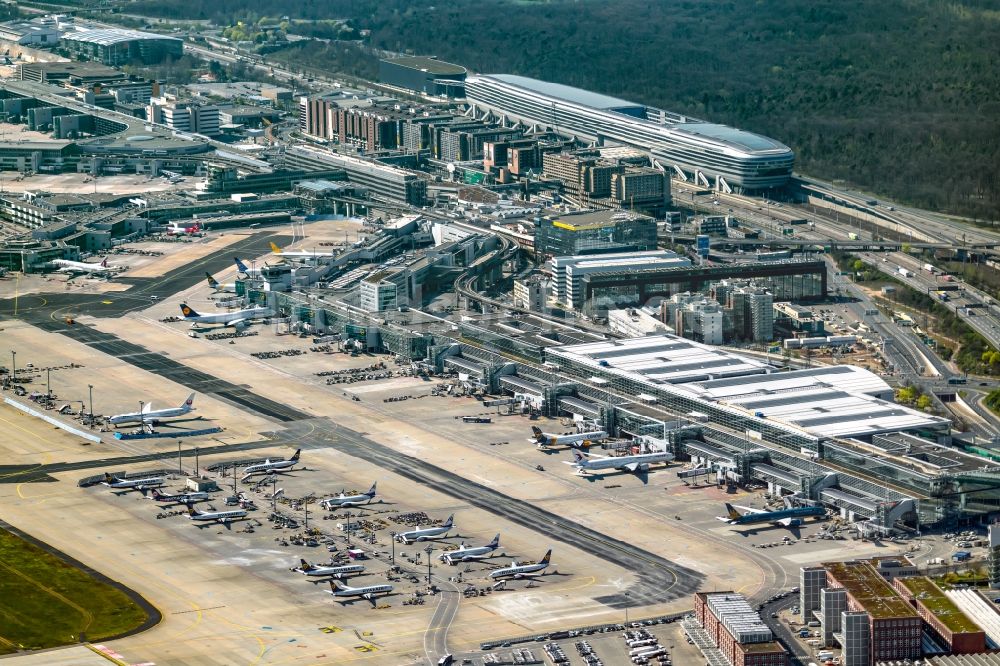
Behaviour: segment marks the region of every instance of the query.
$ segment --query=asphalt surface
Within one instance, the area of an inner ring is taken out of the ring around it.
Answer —
[[[106,470],[115,467],[162,460],[177,460],[177,451],[165,451],[134,456],[91,459],[72,462],[59,462],[41,465],[0,465],[0,483],[19,483],[49,481],[53,480],[51,474],[68,471],[98,469]],[[199,456],[207,456],[220,453],[229,453],[275,447],[272,441],[262,441],[202,447],[198,449]],[[189,458],[191,454],[189,449],[184,455]],[[171,471],[176,471],[176,467],[171,467]]]
[[[273,443],[315,448],[333,447],[351,456],[363,458],[397,474],[545,535],[554,540],[570,545],[634,573],[639,579],[625,592],[595,598],[599,602],[614,608],[657,604],[689,596],[695,592],[704,578],[702,574],[632,545],[597,532],[526,502],[510,497],[417,458],[406,455],[369,439],[360,433],[325,419],[290,424],[284,430],[270,434]]]
[[[120,292],[88,294],[57,292],[47,292],[27,294],[19,297],[16,304],[16,318],[31,323],[54,322],[65,323],[65,318],[85,316],[112,318],[149,306],[154,296],[161,300],[206,280],[205,273],[214,273],[233,265],[234,257],[260,256],[270,251],[270,241],[283,246],[289,238],[270,231],[253,234],[224,248],[156,278],[115,278],[116,282],[131,285],[130,289]],[[0,319],[15,317],[15,299],[0,299]]]

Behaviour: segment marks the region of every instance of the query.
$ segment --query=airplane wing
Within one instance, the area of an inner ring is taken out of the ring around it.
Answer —
[[[629,472],[634,473],[642,466],[642,463],[632,462],[634,463],[629,463],[625,465],[621,468]]]
[[[767,513],[767,511],[744,506],[734,505],[736,509],[737,508],[742,510],[746,513],[750,514],[754,514]]]
[[[374,595],[370,593],[365,593],[367,594],[362,595],[362,597],[371,603],[373,608],[377,607],[376,606],[376,599]]]

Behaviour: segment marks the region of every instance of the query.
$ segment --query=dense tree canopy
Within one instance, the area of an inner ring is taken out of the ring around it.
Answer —
[[[919,205],[995,220],[1000,219],[1000,0],[811,0],[704,1],[700,0],[554,0],[546,2],[450,0],[140,0],[133,10],[154,16],[212,19],[228,26],[252,13],[296,19],[345,19],[357,30],[371,30],[366,44],[375,48],[435,55],[478,71],[519,73],[596,90],[774,136],[796,149],[799,171],[821,178],[838,179]]]

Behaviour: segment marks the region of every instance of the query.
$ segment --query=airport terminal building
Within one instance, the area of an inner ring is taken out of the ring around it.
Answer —
[[[465,84],[467,101],[476,111],[512,121],[549,129],[558,133],[601,144],[620,144],[639,148],[649,153],[657,165],[683,178],[722,190],[749,192],[781,187],[789,181],[794,163],[794,153],[788,147],[773,139],[722,125],[706,122],[628,101],[560,84],[507,74],[469,75]]]

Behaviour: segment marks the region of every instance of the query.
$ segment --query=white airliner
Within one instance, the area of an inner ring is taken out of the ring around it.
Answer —
[[[381,594],[387,594],[392,591],[393,586],[388,584],[384,584],[359,587],[349,587],[345,585],[338,579],[333,579],[330,581],[331,589],[329,593],[336,597],[360,597],[370,602],[374,608],[377,596]]]
[[[122,479],[117,477],[113,477],[111,474],[105,473],[105,481],[101,483],[113,489],[131,489],[142,490],[146,488],[153,488],[163,485],[165,477],[161,476],[149,477],[144,477],[132,479]]]
[[[114,425],[133,423],[156,424],[165,419],[179,417],[187,414],[194,410],[193,406],[193,401],[195,394],[191,393],[180,407],[157,410],[153,411],[151,402],[144,405],[141,412],[129,413],[115,415],[109,418],[109,422]]]
[[[105,257],[99,264],[59,259],[51,260],[52,264],[59,267],[59,272],[81,274],[107,274],[115,272],[118,268],[109,266]]]
[[[453,528],[453,515],[450,515],[444,523],[437,527],[420,528],[418,525],[417,529],[401,533],[396,536],[397,541],[407,544],[428,539],[428,538],[445,535]]]
[[[198,512],[190,503],[188,506],[188,519],[195,521],[213,521],[225,524],[235,520],[241,519],[247,517],[247,510],[243,509],[237,509],[225,511]]]
[[[200,227],[197,223],[184,225],[174,222],[167,227],[166,232],[169,235],[192,235],[197,233],[200,231]]]
[[[210,273],[206,272],[205,274],[207,278],[208,284],[216,293],[235,293],[236,287],[235,283],[219,283]]]
[[[440,555],[440,559],[450,565],[456,565],[461,562],[484,558],[490,556],[499,546],[499,541],[500,535],[498,533],[491,542],[483,546],[475,547],[467,547],[463,542],[458,549],[450,551]]]
[[[287,258],[302,258],[325,257],[331,257],[335,256],[335,251],[323,251],[321,252],[313,251],[280,249],[273,241],[270,244],[273,254]]]
[[[256,474],[267,473],[273,471],[291,470],[299,461],[301,449],[297,449],[291,458],[272,461],[267,458],[264,463],[252,465],[244,469],[244,477]]]
[[[252,320],[267,318],[274,315],[269,307],[257,307],[226,313],[202,315],[183,302],[180,307],[184,320],[198,324],[222,324],[228,327],[243,328]]]
[[[295,570],[306,576],[311,577],[325,577],[342,578],[352,574],[359,574],[365,571],[365,566],[356,564],[335,566],[319,566],[310,564],[304,559],[300,559],[301,565]]]
[[[608,438],[608,433],[603,431],[595,431],[570,434],[557,435],[543,432],[539,427],[532,427],[533,435],[532,441],[536,442],[539,449],[547,446],[564,445],[576,448],[588,448],[592,442],[598,442]]]
[[[155,489],[153,489],[149,498],[157,502],[180,504],[188,504],[196,502],[208,500],[210,496],[208,492],[190,492],[178,494],[164,494]]]
[[[674,459],[674,455],[667,452],[661,452],[613,457],[602,456],[598,457],[588,454],[589,458],[578,451],[574,451],[574,461],[562,461],[566,464],[574,466],[577,474],[582,475],[586,472],[608,470],[617,470],[630,472],[647,471],[651,464],[662,463],[668,463]]]
[[[541,560],[535,564],[519,564],[513,560],[511,566],[498,569],[490,572],[489,577],[493,579],[512,578],[518,579],[526,577],[533,577],[541,574],[535,573],[543,571],[549,566],[551,557],[551,548],[545,554]]]
[[[321,501],[320,505],[328,509],[333,509],[339,507],[352,507],[370,503],[376,496],[376,482],[375,481],[367,492],[357,495],[347,495],[343,492],[336,496],[327,498]]]

